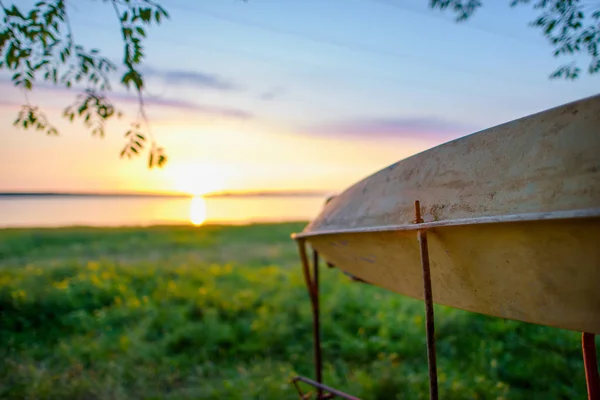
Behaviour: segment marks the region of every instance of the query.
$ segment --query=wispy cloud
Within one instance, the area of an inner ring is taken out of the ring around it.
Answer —
[[[155,77],[163,80],[166,84],[181,85],[191,85],[199,88],[216,90],[221,91],[239,91],[243,89],[233,81],[215,74],[198,71],[171,69],[162,70],[151,68],[145,68],[143,72],[146,77]]]
[[[399,118],[381,118],[361,119],[323,124],[309,128],[306,133],[315,135],[328,136],[334,136],[350,138],[384,138],[388,139],[397,138],[405,138],[416,139],[420,138],[433,139],[450,139],[465,135],[472,132],[473,128],[469,125],[434,117],[401,117]]]
[[[269,101],[275,100],[279,98],[285,94],[286,92],[285,88],[281,87],[277,86],[279,87],[274,87],[260,94],[259,98],[262,100]]]
[[[244,110],[232,107],[224,107],[199,104],[185,100],[154,97],[145,99],[145,104],[150,106],[167,107],[183,111],[192,111],[207,116],[220,117],[228,119],[237,119],[244,120],[251,119],[254,117],[252,113]]]

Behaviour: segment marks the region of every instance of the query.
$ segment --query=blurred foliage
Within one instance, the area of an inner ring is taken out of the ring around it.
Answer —
[[[22,128],[44,131],[49,135],[59,135],[58,130],[38,107],[30,103],[26,94],[40,82],[66,88],[78,88],[81,92],[73,103],[65,108],[63,116],[70,121],[81,119],[93,135],[104,136],[106,122],[122,115],[107,96],[107,92],[111,89],[110,74],[117,71],[117,65],[102,55],[98,49],[88,49],[77,43],[70,23],[66,0],[40,0],[27,11],[23,11],[14,4],[7,6],[0,0],[0,5],[3,15],[0,27],[0,68],[11,72],[13,84],[24,92],[26,101],[13,124]],[[139,101],[139,112],[132,125],[139,139],[133,140],[126,134],[127,141],[120,157],[138,155],[145,147],[147,134],[140,132],[140,125],[144,123],[149,133],[149,123],[145,114],[143,101],[144,81],[139,69],[144,56],[143,40],[146,36],[146,29],[153,24],[158,24],[169,15],[160,4],[151,0],[102,0],[113,8],[120,25],[124,49],[122,65],[125,69],[119,82],[125,87],[136,91]],[[163,166],[167,159],[163,149],[153,141],[148,148],[148,164],[150,168]]]
[[[534,4],[533,8],[542,12],[530,25],[539,29],[554,49],[554,56],[575,56],[579,53],[582,53],[590,58],[587,71],[590,75],[600,72],[600,1],[594,1],[589,2],[578,0],[510,0],[510,5],[514,7],[520,4]],[[430,0],[431,8],[443,10],[449,9],[456,14],[456,22],[462,22],[468,20],[483,4],[481,0]],[[557,68],[549,77],[553,78],[576,79],[581,75],[581,69],[575,61]]]
[[[296,396],[288,380],[296,373],[312,376],[312,343],[310,306],[291,233],[302,229],[302,224],[273,225],[101,229],[78,228],[0,230],[0,398],[121,399],[282,399]],[[586,392],[579,333],[487,317],[444,307],[435,307],[440,392],[443,399],[584,399]],[[360,283],[352,283],[336,269],[322,268],[322,330],[326,383],[365,399],[428,399],[423,303]]]

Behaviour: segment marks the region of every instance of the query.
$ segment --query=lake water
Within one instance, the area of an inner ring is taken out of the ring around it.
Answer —
[[[14,197],[0,197],[0,227],[53,227],[78,225],[95,226],[141,226],[171,224],[189,224],[198,225],[210,223],[241,224],[256,222],[308,221],[316,216],[324,205],[325,197],[291,197],[277,196],[271,197],[171,198],[131,197],[82,197],[60,196],[16,196]]]

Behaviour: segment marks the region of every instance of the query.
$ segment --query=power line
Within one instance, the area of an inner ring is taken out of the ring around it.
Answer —
[[[363,0],[369,2],[374,2],[393,8],[399,9],[399,10],[421,15],[431,19],[434,19],[445,22],[450,25],[456,26],[460,26],[465,28],[487,33],[503,38],[506,38],[521,42],[525,42],[533,44],[534,42],[530,39],[510,34],[506,32],[500,32],[488,29],[478,25],[473,24],[472,22],[464,23],[459,23],[455,21],[451,21],[438,14],[434,13],[434,10],[430,10],[430,12],[419,10],[411,7],[407,7],[405,3],[401,4],[395,2],[391,0]]]
[[[257,23],[243,19],[229,17],[203,9],[188,7],[190,6],[176,5],[171,4],[171,8],[206,16],[228,22],[274,33],[293,37],[319,44],[325,44],[331,46],[343,48],[347,50],[373,54],[381,56],[403,59],[405,62],[415,64],[419,66],[426,64],[467,74],[477,75],[490,79],[501,78],[519,85],[527,84],[531,86],[530,82],[526,83],[511,76],[503,76],[500,74],[492,74],[480,71],[466,69],[453,65],[443,63],[438,60],[417,56],[410,54],[381,50],[346,42],[331,39],[324,36],[296,32],[288,29],[283,29],[269,25]],[[421,60],[421,62],[417,61],[412,61],[410,59]]]
[[[164,36],[160,38],[147,39],[154,42],[161,42],[169,45],[188,49],[192,48],[196,49],[201,48],[208,49],[219,53],[239,55],[247,59],[258,59],[263,61],[270,62],[269,68],[277,68],[282,61],[296,66],[300,65],[297,61],[278,57],[267,56],[246,50],[228,48],[221,46],[215,46],[204,43],[202,44],[183,41],[179,38]],[[311,65],[307,63],[309,67],[322,72],[338,73],[341,70],[347,73],[356,74],[367,76],[376,76],[376,80],[380,82],[384,80],[398,84],[407,83],[418,84],[420,88],[439,89],[430,79],[415,77],[411,77],[404,79],[401,77],[378,73],[373,73],[363,70],[344,67],[340,68],[325,67],[320,65]],[[456,89],[463,93],[469,93],[475,95],[482,95],[487,93],[480,85],[475,88],[481,88],[481,90],[470,90],[470,87],[465,87],[464,85],[456,84]],[[89,20],[84,20],[86,28],[90,28],[98,30],[105,30],[108,26]]]

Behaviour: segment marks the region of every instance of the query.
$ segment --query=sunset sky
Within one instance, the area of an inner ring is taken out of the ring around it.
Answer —
[[[510,9],[508,0],[487,2],[471,21],[457,25],[449,14],[427,9],[428,0],[248,0],[209,0],[195,1],[173,0],[163,2],[172,19],[150,30],[143,69],[148,88],[147,109],[155,139],[165,148],[170,160],[163,170],[148,170],[145,156],[131,161],[119,158],[128,119],[134,116],[135,97],[119,88],[114,98],[128,113],[123,123],[109,124],[106,138],[93,138],[80,122],[70,124],[59,116],[62,108],[74,98],[75,92],[38,86],[29,98],[44,108],[61,131],[61,137],[46,137],[43,133],[16,129],[12,125],[24,94],[13,88],[6,73],[0,74],[0,191],[133,191],[202,193],[223,190],[339,190],[391,163],[443,142],[542,110],[598,93],[598,77],[585,76],[574,83],[548,79],[548,75],[566,60],[553,58],[551,48],[538,31],[526,25],[536,15],[528,5]],[[77,41],[100,50],[116,62],[123,58],[116,16],[106,3],[95,1],[71,1],[72,23]],[[25,7],[30,1],[16,1]]]

